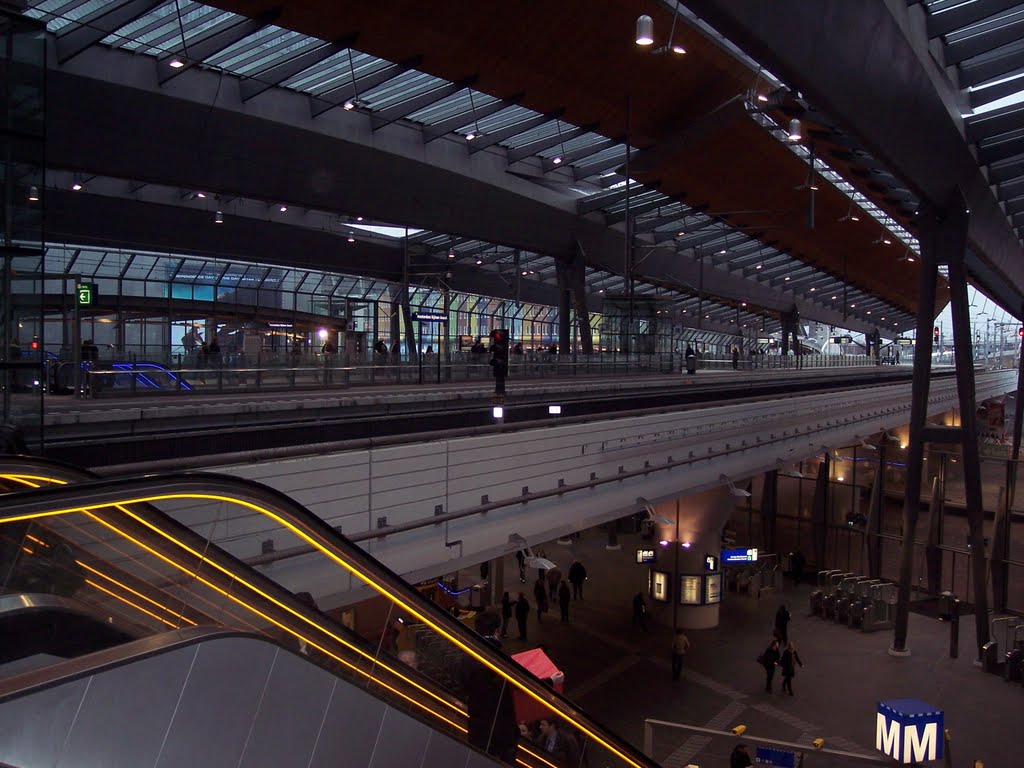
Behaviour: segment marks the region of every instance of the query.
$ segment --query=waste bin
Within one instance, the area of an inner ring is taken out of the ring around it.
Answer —
[[[692,375],[696,373],[696,369],[697,361],[695,355],[687,355],[685,359],[687,372],[688,374]]]

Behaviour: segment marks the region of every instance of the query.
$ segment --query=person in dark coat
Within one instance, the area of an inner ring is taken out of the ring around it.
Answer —
[[[526,582],[526,577],[525,556],[522,550],[518,549],[515,556],[518,564],[520,580],[522,584]]]
[[[747,768],[753,765],[745,744],[739,744],[733,750],[730,757],[730,768]]]
[[[519,734],[511,688],[501,676],[469,656],[462,663],[461,680],[466,696],[468,714],[467,739],[471,744],[509,764],[514,764]],[[477,616],[476,627],[486,642],[496,648],[501,649],[501,642],[497,635],[501,622],[499,616],[492,611],[486,611]]]
[[[517,622],[519,633],[519,639],[523,641],[527,641],[527,620],[531,609],[530,605],[525,596],[521,591],[514,607],[514,611]]]
[[[795,675],[796,665],[803,666],[802,661],[799,656],[794,642],[789,642],[781,655],[780,662],[780,666],[783,678],[782,685],[782,690],[792,696],[793,695],[792,684],[792,679]]]
[[[763,653],[759,659],[759,663],[764,667],[766,674],[766,680],[765,689],[767,693],[772,693],[772,684],[776,668],[779,664],[780,658],[779,643],[777,640],[773,640],[769,647]]]
[[[791,554],[791,569],[794,582],[794,585],[798,585],[802,582],[806,563],[806,559],[799,547]]]
[[[738,346],[733,346],[732,351],[732,364],[733,370],[738,370],[739,364],[739,359],[740,355]]]
[[[538,623],[541,622],[543,613],[546,613],[548,609],[548,601],[547,590],[544,577],[542,576],[537,579],[534,588],[534,592],[538,617]]]
[[[573,589],[573,598],[583,600],[583,587],[587,576],[585,567],[578,560],[574,560],[569,568],[568,575],[569,581],[572,585]]]
[[[571,593],[567,582],[562,579],[558,591],[558,598],[561,614],[561,619],[562,623],[569,623],[569,607],[571,599]]]
[[[536,741],[537,746],[544,752],[546,758],[558,766],[574,767],[579,765],[579,745],[571,734],[559,727],[559,722],[552,716],[539,720],[539,735]]]
[[[780,647],[784,647],[788,642],[788,625],[791,619],[791,614],[786,604],[782,604],[776,613],[774,622],[776,634],[780,643]]]
[[[562,580],[562,572],[558,567],[547,570],[545,577],[548,583],[550,600],[553,601],[557,599],[558,587]]]
[[[513,614],[513,602],[510,598],[508,591],[504,592],[501,604],[501,615],[502,619],[501,632],[501,638],[507,637],[509,624]]]
[[[642,594],[643,593],[637,592],[632,601],[633,611],[632,619],[635,626],[638,622],[642,629],[646,632],[646,603]]]

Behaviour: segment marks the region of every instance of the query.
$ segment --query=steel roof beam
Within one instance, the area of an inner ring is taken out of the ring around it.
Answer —
[[[626,189],[623,186],[612,191],[589,196],[578,200],[576,206],[578,215],[583,215],[603,209],[615,204],[625,199],[627,195]]]
[[[253,18],[242,17],[230,18],[212,27],[189,41],[187,47],[188,54],[167,53],[157,58],[158,74],[158,82],[162,85],[178,75],[271,24],[281,14],[277,8]],[[170,66],[175,59],[183,66],[176,67]]]
[[[626,152],[624,149],[620,155],[616,154],[615,156],[591,162],[592,163],[572,167],[573,173],[575,181],[580,181],[601,173],[611,170],[620,168],[625,163],[626,157]]]
[[[621,143],[618,139],[605,139],[586,146],[560,155],[561,161],[559,164],[554,163],[552,158],[542,158],[542,164],[545,172],[549,172],[557,169],[566,167],[568,165],[612,148]]]
[[[926,19],[927,31],[929,38],[933,38],[945,35],[988,19],[1014,7],[1018,5],[1021,0],[975,0],[975,2],[965,4],[937,14],[928,14]]]
[[[1005,201],[1005,210],[1008,215],[1018,214],[1019,213],[1024,212],[1024,196],[1021,196]]]
[[[554,119],[559,119],[560,110],[558,114],[552,115],[539,114],[521,121],[502,129],[492,132],[488,132],[468,143],[471,155],[472,154],[510,139],[518,135],[534,129]]]
[[[577,127],[557,132],[551,136],[535,140],[524,145],[508,148],[507,160],[509,164],[524,160],[545,150],[560,145],[591,131],[592,126],[587,127]]]
[[[984,165],[989,165],[1024,154],[1024,136],[1019,136],[1014,138],[983,145],[979,145],[978,154],[980,163]]]
[[[658,198],[630,205],[630,216],[634,216],[671,205],[675,201],[662,195]],[[623,210],[605,214],[605,220],[609,225],[622,222],[626,219],[626,212],[624,208]]]
[[[166,4],[167,0],[129,0],[121,3],[106,5],[69,26],[67,30],[57,36],[56,46],[57,62],[62,64],[126,25],[140,18],[159,6]]]
[[[969,141],[976,142],[992,138],[1017,129],[1024,128],[1024,107],[1018,104],[1006,108],[984,114],[967,122],[966,133]],[[1021,89],[1023,83],[1017,82],[1014,92]]]
[[[654,217],[647,218],[634,222],[634,233],[640,233],[650,232],[674,222],[681,222],[688,217],[691,218],[698,215],[695,210],[682,205],[681,209],[676,213],[661,215]],[[681,227],[674,227],[674,231],[678,233],[682,228]]]
[[[960,64],[960,87],[965,88],[979,85],[988,81],[1003,77],[1024,67],[1024,50],[1004,54],[981,62]]]
[[[971,36],[963,40],[945,44],[945,57],[947,64],[951,66],[991,51],[1019,40],[1024,34],[1024,19],[1019,19],[1012,22],[986,32]]]
[[[990,167],[988,175],[990,183],[1002,184],[1017,180],[1024,176],[1024,158],[1020,158],[1006,163],[1001,163]]]
[[[240,84],[240,91],[242,102],[246,101],[274,87],[345,49],[353,40],[349,39],[343,42],[328,43],[318,46],[311,46],[311,50],[306,51],[294,57],[264,69],[243,79]]]
[[[972,90],[967,92],[968,97],[971,108],[975,109],[1016,93],[1022,89],[1021,79],[1015,78],[978,90]]]
[[[370,114],[372,130],[376,131],[431,105],[460,91],[467,87],[467,83],[446,83],[381,110],[371,110]]]
[[[356,79],[355,83],[350,82],[322,94],[311,96],[311,116],[316,117],[335,107],[340,106],[366,92],[412,69],[419,64],[420,59],[417,57],[403,62],[390,64],[376,71]]]
[[[473,124],[482,119],[509,107],[514,106],[521,96],[521,94],[510,99],[496,100],[484,105],[434,124],[426,124],[423,128],[423,143],[428,143],[449,134],[461,127]]]

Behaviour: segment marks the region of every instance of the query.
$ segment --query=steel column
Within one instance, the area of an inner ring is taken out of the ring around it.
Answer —
[[[778,470],[772,470],[764,474],[761,507],[762,545],[766,553],[776,553],[776,542],[778,498]]]
[[[822,462],[819,466],[815,487],[812,510],[812,542],[815,566],[820,570],[825,568],[827,533],[827,519],[829,495],[829,479],[831,460],[830,454],[826,451]]]

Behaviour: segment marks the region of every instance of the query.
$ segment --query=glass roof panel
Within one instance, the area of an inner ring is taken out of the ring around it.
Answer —
[[[205,62],[213,66],[221,67],[235,74],[246,75],[268,68],[293,57],[297,53],[324,45],[323,41],[273,26],[269,26],[258,31],[210,58]]]
[[[414,70],[410,70],[401,74],[374,88],[360,95],[360,100],[364,106],[372,110],[379,110],[399,104],[413,97],[447,84],[446,80]]]
[[[510,126],[538,116],[537,112],[517,105],[513,105],[494,114],[479,120],[479,129],[483,134],[494,133]]]
[[[510,148],[514,148],[529,144],[533,142],[548,138],[553,138],[560,133],[565,134],[575,130],[575,126],[560,120],[553,119],[543,124],[525,132],[512,137],[505,141],[501,142],[502,145]]]
[[[410,115],[406,119],[427,124],[435,124],[457,116],[464,115],[466,119],[466,126],[472,126],[474,121],[473,116],[473,110],[478,110],[501,100],[496,97],[474,91],[470,99],[470,89],[467,88]]]
[[[31,2],[30,7],[25,13],[27,17],[43,20],[49,32],[55,33],[67,26],[87,17],[96,11],[110,4],[110,0],[45,0],[41,2]]]
[[[589,147],[598,144],[607,140],[606,137],[590,132],[582,134],[582,135],[561,143],[561,145],[539,152],[537,156],[549,158],[562,154],[568,154],[580,150],[584,150]]]
[[[222,22],[240,18],[235,14],[196,3],[189,3],[181,8],[180,20],[175,4],[171,3],[160,7],[119,29],[102,42],[107,42],[112,40],[123,41],[121,45],[125,49],[149,55],[158,56],[169,51],[184,51],[188,43],[214,26]],[[185,46],[182,45],[182,32],[184,32]]]

